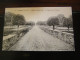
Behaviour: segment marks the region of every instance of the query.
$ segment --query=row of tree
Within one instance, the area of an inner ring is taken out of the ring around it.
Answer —
[[[34,22],[26,22],[25,17],[23,15],[11,13],[12,12],[6,12],[5,15],[5,25],[4,23],[5,27],[7,24],[8,26],[13,25],[17,25],[19,27],[21,25],[34,25]]]
[[[55,28],[54,28],[57,24],[57,26],[66,27],[68,28],[68,32],[70,27],[73,27],[72,16],[71,15],[67,18],[63,15],[61,14],[55,17],[51,17],[46,21],[46,25],[53,26],[53,31]],[[39,21],[38,24],[41,25],[45,25],[45,23],[41,21]]]

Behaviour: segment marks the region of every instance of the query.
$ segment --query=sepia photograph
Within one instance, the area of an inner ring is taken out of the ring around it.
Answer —
[[[2,45],[2,51],[75,51],[74,36],[73,24],[72,11],[72,7],[18,7],[16,8],[5,8],[4,26],[3,38]]]

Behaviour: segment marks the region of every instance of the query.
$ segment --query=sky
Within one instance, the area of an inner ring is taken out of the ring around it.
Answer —
[[[59,16],[57,15],[62,14],[66,17],[70,17],[68,16],[72,15],[72,8],[70,7],[19,7],[17,8],[5,8],[5,12],[11,12],[15,14],[20,14],[24,16],[27,22],[28,21],[35,21],[33,22],[42,21],[47,21],[49,17]]]

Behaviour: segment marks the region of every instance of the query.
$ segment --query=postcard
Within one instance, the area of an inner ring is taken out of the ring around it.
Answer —
[[[72,13],[72,8],[70,7],[18,7],[16,8],[5,8],[5,15],[4,19],[5,17],[4,27],[3,38],[2,47],[2,51],[75,51],[74,36],[73,24]]]

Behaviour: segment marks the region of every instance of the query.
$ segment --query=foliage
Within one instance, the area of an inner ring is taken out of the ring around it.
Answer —
[[[40,25],[46,25],[46,21],[38,21],[37,24]]]
[[[26,24],[27,25],[35,25],[35,23],[31,21],[27,21]]]
[[[56,17],[59,19],[59,26],[63,26],[63,23],[66,17],[62,14],[60,14]]]
[[[9,25],[19,25],[17,26],[21,25],[24,25],[26,21],[25,20],[24,16],[19,14],[15,14],[10,12],[6,12],[5,15],[5,23],[3,24],[11,26]]]
[[[56,17],[50,17],[47,22],[48,25],[50,26],[54,25],[58,25],[59,23],[59,19]]]
[[[25,23],[25,19],[23,15],[18,14],[14,16],[13,19],[13,23],[12,21],[13,25],[24,25]]]
[[[50,17],[47,22],[47,23],[49,26],[53,26],[53,31],[55,27],[55,25],[59,25],[59,19],[56,17]]]
[[[14,14],[10,12],[6,12],[5,15],[5,23],[3,24],[7,25],[11,25],[12,19],[15,14]]]
[[[65,25],[63,26],[69,27],[73,27],[72,17],[70,15],[70,17],[65,19],[63,23]]]
[[[65,19],[63,23],[64,26],[68,28],[68,32],[69,32],[69,28],[72,27],[73,27],[72,16],[70,16],[70,17]]]

